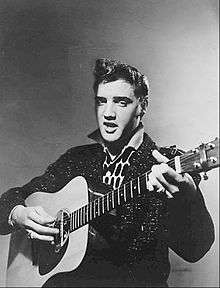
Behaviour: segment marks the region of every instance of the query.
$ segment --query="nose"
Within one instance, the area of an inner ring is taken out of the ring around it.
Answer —
[[[104,118],[107,120],[114,120],[116,117],[116,115],[114,107],[114,103],[106,103],[104,113]]]

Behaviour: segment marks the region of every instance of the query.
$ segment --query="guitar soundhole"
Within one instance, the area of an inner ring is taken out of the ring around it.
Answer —
[[[39,266],[39,271],[40,275],[44,275],[48,273],[54,269],[61,260],[62,259],[64,255],[68,245],[70,226],[70,220],[69,213],[68,211],[63,209],[58,212],[54,226],[55,227],[59,229],[59,234],[56,235],[55,239],[55,243],[56,244],[52,245],[49,243],[43,243],[43,241],[40,241]]]
[[[59,234],[56,234],[55,239],[55,252],[58,253],[62,247],[63,247],[67,240],[69,236],[70,230],[70,218],[69,213],[67,210],[61,209],[57,214],[56,220],[54,226],[54,227],[59,229]]]

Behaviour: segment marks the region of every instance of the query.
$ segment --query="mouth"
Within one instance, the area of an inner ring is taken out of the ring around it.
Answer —
[[[105,130],[106,132],[111,134],[115,132],[118,126],[117,124],[110,122],[104,122],[103,124],[105,128]]]
[[[104,124],[103,122],[104,126],[114,128],[118,127],[118,125],[112,122],[104,122]]]

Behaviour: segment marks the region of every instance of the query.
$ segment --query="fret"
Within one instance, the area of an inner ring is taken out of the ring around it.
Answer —
[[[85,219],[84,206],[82,206],[82,227],[85,223]]]
[[[84,208],[84,222],[86,225],[87,221],[87,205],[85,205]]]
[[[80,209],[80,213],[81,215],[80,220],[81,218],[80,225],[81,226],[83,226],[83,205]]]
[[[92,204],[93,204],[93,218],[96,218],[96,199],[95,199]]]
[[[73,230],[73,213],[71,213],[70,216],[70,230]]]
[[[85,224],[85,218],[84,220],[85,215],[84,210],[84,206],[82,206],[82,211],[81,209],[82,215],[82,224],[81,222],[82,226]]]
[[[82,207],[80,207],[79,210],[79,227],[83,226],[82,225],[82,215],[83,217],[82,212]]]
[[[107,206],[107,211],[109,211],[109,194],[107,192],[106,196]]]
[[[76,210],[76,226],[78,229],[78,210]]]
[[[123,194],[124,200],[126,203],[126,187],[127,186],[123,185]]]
[[[87,205],[85,205],[84,208],[84,215],[85,225],[88,221],[87,216]]]
[[[83,226],[84,222],[84,218],[83,207],[84,209],[83,205],[80,209],[80,226]]]
[[[93,218],[92,217],[92,202],[90,202],[89,205],[89,216],[90,222]]]
[[[104,196],[102,196],[102,214],[104,214],[105,210],[105,205],[103,204],[105,204],[104,200],[105,200]]]
[[[98,206],[98,216],[100,216],[100,198],[97,198]]]
[[[82,208],[78,209],[78,227],[80,227],[80,226],[81,218],[80,220],[81,216],[80,210],[81,211],[80,209]]]
[[[139,195],[141,194],[140,183],[140,177],[138,177],[137,180],[137,191]]]
[[[77,210],[78,219],[77,223],[78,225],[78,229],[80,226],[80,221],[81,223],[80,218],[81,216],[80,209]]]
[[[74,213],[71,213],[72,221],[72,230],[74,230],[75,229],[74,224]]]
[[[84,224],[84,210],[83,212],[84,208],[82,205],[81,210],[81,225],[79,226],[83,226]]]
[[[82,227],[85,223],[85,213],[84,212],[85,206],[82,206]]]
[[[112,200],[112,208],[114,209],[115,204],[114,203],[114,192],[115,191],[111,192]]]
[[[78,210],[76,210],[76,228],[78,228]]]
[[[100,216],[100,198],[97,198],[96,201],[96,215],[97,217]]]
[[[75,210],[73,214],[74,218],[74,229],[76,229],[76,212]]]
[[[70,213],[69,218],[67,221],[69,221],[69,228],[71,231],[72,226],[71,219],[71,215]]]
[[[71,231],[72,227],[71,215],[71,213],[69,216],[69,228]]]
[[[75,210],[73,213],[74,225],[74,229],[76,229],[76,223]]]
[[[80,226],[80,210],[78,208],[77,212],[78,218],[77,216],[78,221],[77,222],[79,228]]]
[[[89,221],[89,204],[85,206],[86,208],[86,223],[90,222]]]
[[[131,198],[133,198],[133,194],[132,181],[130,181],[130,193],[131,191],[130,195],[131,193]]]
[[[81,227],[80,226],[80,214],[78,209],[77,211],[77,228]]]
[[[95,201],[93,201],[92,204],[92,219],[95,219],[96,218],[95,209]]]
[[[120,205],[120,189],[118,187],[117,191],[118,203],[118,205]]]

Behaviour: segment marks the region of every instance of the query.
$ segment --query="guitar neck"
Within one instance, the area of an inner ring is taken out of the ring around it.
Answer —
[[[86,205],[82,207],[70,214],[70,232],[74,231],[87,224],[98,217],[99,217],[110,211],[116,207],[121,205],[125,203],[143,193],[147,190],[147,186],[148,176],[151,171],[149,171],[134,179],[122,185],[117,189],[111,191],[107,193],[103,196],[97,198]],[[195,172],[199,173],[201,172],[210,170],[214,168],[219,167],[219,159],[218,155],[219,151],[219,142],[217,137],[215,140],[206,144],[201,144],[197,149],[191,150],[184,154],[180,156],[176,156],[166,163],[172,168],[175,169],[177,173]]]
[[[118,206],[122,205],[146,191],[146,187],[148,179],[148,176],[151,171],[145,173],[134,179],[133,179],[126,183],[121,185],[118,189],[113,190],[100,197],[99,197],[92,201],[70,214],[70,232],[74,231],[96,219],[96,218],[101,216],[112,210]],[[167,163],[169,166],[174,168],[175,165],[173,159]]]

